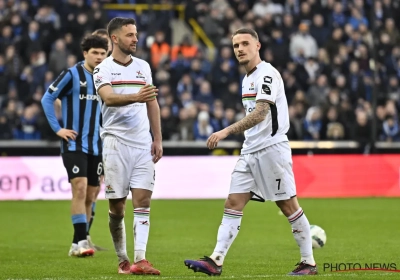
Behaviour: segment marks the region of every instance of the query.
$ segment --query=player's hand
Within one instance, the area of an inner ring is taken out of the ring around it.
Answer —
[[[135,102],[144,103],[149,102],[154,100],[158,94],[158,90],[155,86],[147,84],[139,90],[135,97],[136,97],[137,101]]]
[[[151,152],[151,153],[153,157],[153,162],[156,163],[160,160],[163,155],[163,151],[162,142],[161,140],[156,140],[152,143]]]
[[[68,142],[70,140],[68,139],[75,140],[78,133],[76,131],[62,128],[57,133],[58,136],[62,138]]]
[[[224,129],[222,130],[221,130],[212,134],[208,139],[207,142],[207,146],[209,149],[213,149],[217,147],[219,141],[225,139],[229,134],[228,130]]]

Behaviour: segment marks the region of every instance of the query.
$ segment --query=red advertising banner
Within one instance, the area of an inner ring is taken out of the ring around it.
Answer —
[[[385,197],[400,196],[400,155],[318,155],[316,156],[294,156],[294,169],[297,187],[298,197],[360,197],[381,196]]]

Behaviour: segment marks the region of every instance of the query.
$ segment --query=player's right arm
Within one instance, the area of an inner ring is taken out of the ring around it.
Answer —
[[[128,105],[134,103],[145,103],[153,100],[156,98],[158,90],[155,86],[149,84],[144,86],[140,90],[137,94],[118,94],[114,93],[111,84],[111,75],[109,69],[107,69],[106,64],[100,67],[96,67],[93,73],[94,83],[98,94],[106,105],[109,107],[118,107]]]
[[[57,99],[61,99],[72,92],[72,76],[69,70],[64,70],[57,78],[49,87],[43,96],[41,100],[43,110],[50,125],[53,131],[60,137],[66,140],[70,139],[75,140],[77,134],[75,131],[63,128],[60,126],[56,116],[54,107],[54,103]]]

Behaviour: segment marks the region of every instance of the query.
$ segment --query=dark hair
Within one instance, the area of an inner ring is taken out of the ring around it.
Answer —
[[[108,36],[108,33],[106,29],[99,29],[95,30],[92,34],[92,35],[105,36],[103,35]]]
[[[108,51],[108,40],[104,38],[97,35],[89,35],[82,40],[81,45],[81,50],[84,51],[88,52],[91,48],[100,48],[106,50],[104,51]]]
[[[129,24],[136,25],[136,23],[135,19],[131,18],[115,17],[109,23],[107,27],[108,35],[111,36],[114,31],[122,28],[122,26],[129,25]]]
[[[252,29],[248,28],[241,28],[237,30],[232,34],[232,39],[235,35],[242,34],[249,34],[258,41],[259,39],[259,38],[256,31]]]

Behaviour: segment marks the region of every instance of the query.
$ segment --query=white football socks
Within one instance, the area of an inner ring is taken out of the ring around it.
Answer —
[[[136,263],[144,259],[145,259],[145,254],[149,235],[150,225],[150,208],[134,208],[134,221],[133,225],[134,229],[133,228],[134,234],[134,247],[135,251],[134,262]]]
[[[309,222],[301,207],[297,211],[288,217],[288,220],[291,225],[293,235],[300,249],[301,258],[300,262],[304,261],[310,265],[315,265],[315,261],[313,256],[312,243],[311,235],[310,230],[310,226]]]
[[[229,209],[225,209],[224,212],[222,222],[219,228],[217,238],[217,243],[213,253],[210,257],[218,266],[222,266],[226,255],[230,247],[238,234],[240,228],[241,220],[244,212]]]

